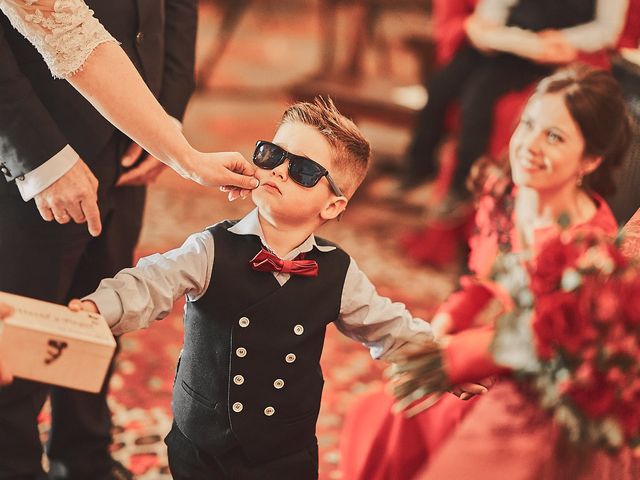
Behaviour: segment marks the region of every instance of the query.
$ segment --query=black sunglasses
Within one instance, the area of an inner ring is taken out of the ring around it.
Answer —
[[[257,141],[253,157],[253,161],[256,166],[262,169],[271,170],[279,166],[289,159],[288,174],[291,179],[298,184],[304,187],[310,188],[315,186],[319,182],[322,177],[326,177],[329,184],[333,192],[337,196],[343,196],[343,194],[328,172],[323,166],[312,160],[306,157],[293,154],[287,151],[275,144],[267,141]]]

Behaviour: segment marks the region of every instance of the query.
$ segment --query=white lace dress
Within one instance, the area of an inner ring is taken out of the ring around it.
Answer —
[[[13,26],[17,30],[34,45],[41,55],[55,78],[66,78],[79,70],[96,47],[105,42],[117,42],[94,16],[92,11],[83,0],[0,0],[0,9],[8,18]]]

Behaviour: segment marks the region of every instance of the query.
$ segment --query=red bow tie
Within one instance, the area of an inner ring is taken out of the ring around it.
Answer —
[[[318,276],[318,265],[316,261],[299,259],[293,260],[283,260],[267,250],[262,248],[254,258],[249,262],[252,268],[259,271],[272,272],[278,272],[304,276]],[[302,254],[297,258],[300,258],[304,255]]]

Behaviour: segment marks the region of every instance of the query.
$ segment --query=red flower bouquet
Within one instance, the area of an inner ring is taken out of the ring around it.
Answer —
[[[604,236],[586,234],[570,237],[565,233],[544,246],[533,263],[524,254],[508,253],[499,256],[494,267],[495,288],[511,299],[512,309],[495,320],[495,336],[492,328],[475,328],[453,336],[445,348],[434,343],[411,355],[395,367],[395,394],[398,398],[397,409],[413,414],[433,404],[441,394],[459,383],[476,381],[507,369],[537,395],[540,404],[567,433],[570,441],[582,447],[615,451],[623,447],[640,445],[640,269],[637,263],[622,254],[618,243]]]
[[[550,409],[558,422],[567,428],[571,440],[615,450],[625,445],[640,445],[640,271],[637,264],[622,254],[618,243],[603,236],[587,234],[569,238],[561,236],[547,244],[530,269],[531,291],[534,299],[531,326],[539,367],[531,373],[533,384],[539,392],[543,407]]]

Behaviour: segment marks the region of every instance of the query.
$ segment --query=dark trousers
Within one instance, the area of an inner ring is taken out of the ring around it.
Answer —
[[[103,225],[102,235],[93,239],[87,232],[86,224],[59,224],[42,220],[33,201],[24,203],[13,185],[0,185],[0,290],[63,304],[94,291],[102,278],[112,276],[119,270],[131,265],[133,251],[140,232],[145,193],[142,187],[113,188],[120,171],[119,160],[129,142],[122,134],[116,133],[92,164],[101,184],[99,199]],[[59,471],[69,473],[61,478],[98,479],[110,469],[111,417],[106,400],[110,371],[101,392],[93,394],[17,379],[10,385],[0,389],[0,479],[34,479],[42,475],[41,464],[42,448],[37,426],[37,417],[48,394],[51,396],[52,422],[47,449],[51,461]]]
[[[474,162],[486,152],[492,130],[495,103],[506,92],[519,90],[550,73],[550,69],[509,54],[485,55],[470,47],[460,49],[450,63],[432,75],[427,85],[428,101],[425,107],[418,115],[407,157],[407,166],[406,179],[423,180],[435,175],[438,169],[435,154],[436,149],[443,137],[445,116],[448,108],[454,101],[458,101],[461,110],[457,154],[458,164],[453,178],[452,191],[460,196],[466,196],[465,182]]]
[[[316,443],[295,453],[261,464],[253,464],[247,460],[239,447],[235,447],[223,455],[215,456],[206,455],[191,443],[179,429],[174,421],[171,430],[164,441],[168,447],[169,466],[174,480],[282,480],[286,479],[305,480],[318,480],[318,448]]]

